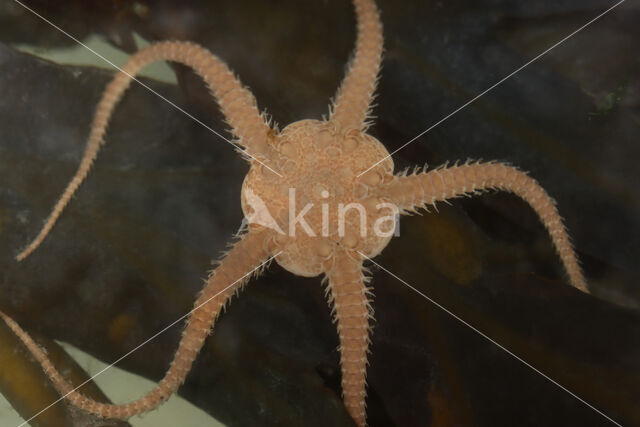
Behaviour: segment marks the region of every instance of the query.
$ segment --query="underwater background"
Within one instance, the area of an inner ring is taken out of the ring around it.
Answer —
[[[393,156],[397,171],[409,166],[479,159],[507,161],[527,171],[556,199],[583,266],[593,296],[571,289],[544,228],[526,203],[509,194],[491,193],[439,205],[437,212],[402,219],[400,232],[376,261],[623,425],[640,425],[640,167],[640,26],[640,4],[628,0]],[[55,340],[69,344],[109,364],[188,311],[207,274],[241,224],[240,187],[248,166],[230,145],[134,82],[117,109],[95,166],[44,244],[26,260],[18,264],[13,256],[32,239],[79,164],[96,103],[114,70],[13,0],[0,0],[0,307],[56,352]],[[74,2],[25,1],[26,5],[120,65],[145,43],[169,39],[190,40],[203,45],[227,62],[281,128],[293,121],[326,115],[347,63],[355,38],[355,18],[350,1],[128,1]],[[375,317],[368,380],[368,418],[370,426],[457,425],[469,426],[612,425],[606,419],[382,271],[372,267]],[[178,423],[175,408],[160,407],[153,425],[216,425],[210,416],[227,425],[352,425],[341,403],[338,340],[320,281],[292,276],[274,263],[260,278],[252,280],[221,317],[179,394],[194,406]],[[381,1],[386,49],[370,133],[393,151],[614,4],[610,1]],[[29,417],[58,397],[41,372],[2,325],[0,332],[0,391],[23,417]],[[148,71],[142,81],[220,133],[227,130],[219,111],[200,80],[184,67],[164,64]],[[163,376],[181,335],[180,323],[118,363],[118,367],[157,382]],[[81,425],[66,405],[58,404],[33,421],[33,426]],[[151,387],[123,379],[118,387],[138,397]],[[60,351],[59,360],[80,377],[86,375]],[[131,425],[143,425],[144,417],[130,420]]]

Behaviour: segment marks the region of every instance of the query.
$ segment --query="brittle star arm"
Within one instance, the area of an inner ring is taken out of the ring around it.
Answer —
[[[155,408],[171,396],[184,381],[195,359],[218,316],[233,295],[238,292],[251,276],[250,272],[255,270],[259,272],[269,255],[266,248],[266,241],[272,233],[263,228],[256,231],[250,231],[241,238],[219,263],[218,267],[211,273],[204,288],[194,304],[194,308],[190,313],[183,333],[173,360],[163,379],[149,392],[144,396],[127,404],[108,404],[97,402],[74,390],[73,386],[65,380],[49,359],[46,354],[20,326],[1,311],[0,316],[20,339],[42,367],[59,393],[75,406],[103,418],[126,419]]]
[[[396,176],[387,188],[386,195],[402,212],[413,211],[441,201],[467,194],[489,189],[497,189],[512,192],[526,201],[534,210],[548,231],[573,286],[584,292],[589,292],[575,252],[570,242],[569,237],[553,200],[539,184],[536,180],[528,176],[525,172],[506,164],[495,162],[475,163],[433,170],[407,176]]]
[[[225,117],[240,145],[244,147],[251,156],[268,159],[270,149],[268,138],[270,128],[258,111],[255,99],[249,90],[245,88],[233,74],[225,63],[206,49],[193,43],[172,41],[156,43],[134,54],[109,84],[105,90],[95,112],[86,148],[78,169],[54,207],[38,235],[16,258],[20,262],[39,246],[53,227],[73,195],[84,180],[97,156],[100,147],[103,143],[109,120],[115,107],[137,73],[150,64],[157,61],[171,61],[189,66],[203,79],[218,102]]]
[[[365,406],[366,392],[366,374],[370,327],[369,320],[373,315],[371,306],[370,295],[362,269],[362,262],[359,255],[340,249],[335,252],[335,258],[332,268],[327,272],[329,301],[333,305],[332,312],[337,326],[340,342],[343,399],[347,410],[358,426],[364,426],[366,422],[366,410]]]
[[[373,0],[353,0],[357,17],[357,37],[354,57],[336,95],[329,121],[335,124],[336,128],[344,132],[354,129],[361,131],[365,130],[367,126],[366,121],[369,116],[373,94],[375,90],[381,61],[383,44],[382,27],[378,10]]]

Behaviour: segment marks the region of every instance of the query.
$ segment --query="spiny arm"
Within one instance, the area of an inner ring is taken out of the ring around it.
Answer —
[[[375,89],[381,61],[383,44],[382,27],[378,10],[373,0],[354,0],[354,4],[358,21],[355,54],[352,62],[336,96],[330,120],[336,127],[344,132],[353,129],[361,131],[366,129],[366,121],[370,111],[370,106]]]
[[[359,255],[349,253],[342,249],[336,250],[333,267],[327,272],[329,301],[333,306],[334,321],[336,322],[340,340],[343,400],[347,410],[358,426],[366,426],[366,412],[365,408],[367,355],[370,329],[369,320],[372,314],[366,281],[362,271],[362,264]]]
[[[184,381],[194,361],[220,312],[230,299],[248,280],[251,272],[265,262],[268,257],[265,247],[265,240],[270,232],[263,229],[256,231],[251,231],[242,237],[228,253],[209,277],[206,285],[194,305],[171,365],[163,379],[146,395],[130,403],[124,404],[107,404],[98,402],[88,398],[73,388],[56,369],[45,353],[19,325],[1,311],[0,316],[21,340],[43,368],[55,387],[72,405],[103,418],[127,419],[135,415],[154,409],[171,396]]]
[[[386,191],[386,195],[403,211],[413,211],[434,203],[467,194],[489,189],[497,189],[512,192],[526,201],[534,210],[548,231],[555,247],[568,274],[572,285],[584,292],[589,293],[588,288],[567,232],[553,200],[535,180],[519,169],[502,163],[492,162],[467,164],[406,176],[396,176]]]
[[[104,142],[104,137],[112,112],[136,74],[147,65],[160,60],[176,62],[189,66],[204,80],[219,104],[240,145],[244,147],[250,155],[267,159],[269,150],[267,136],[270,130],[257,109],[255,98],[235,77],[226,64],[206,49],[193,43],[173,41],[154,44],[134,54],[123,68],[123,72],[118,72],[105,90],[97,107],[86,148],[78,170],[57,202],[38,235],[16,258],[20,262],[40,245],[52,228],[75,192],[86,177],[97,156],[100,147]]]

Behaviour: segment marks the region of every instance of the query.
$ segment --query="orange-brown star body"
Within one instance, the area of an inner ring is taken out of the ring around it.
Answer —
[[[312,277],[328,271],[331,257],[337,247],[362,252],[370,257],[377,256],[392,238],[397,211],[388,198],[382,196],[385,185],[393,180],[393,163],[383,145],[374,138],[355,129],[343,133],[331,123],[312,120],[303,120],[287,126],[273,141],[274,153],[271,164],[282,176],[278,176],[271,170],[260,164],[254,164],[247,175],[242,187],[242,208],[250,223],[271,228],[276,232],[268,243],[271,254],[277,254],[276,261],[287,270],[297,275]],[[361,176],[362,172],[381,159],[382,163]]]
[[[19,337],[40,364],[59,392],[73,405],[100,417],[126,419],[157,407],[181,386],[222,309],[255,271],[260,269],[272,258],[293,274],[304,276],[325,275],[340,342],[343,401],[346,408],[358,426],[366,425],[366,373],[371,330],[369,322],[373,315],[370,303],[373,293],[363,272],[363,261],[379,254],[389,242],[396,225],[396,214],[410,213],[442,201],[491,189],[513,192],[529,203],[548,230],[572,285],[586,292],[586,283],[554,202],[535,180],[516,168],[502,163],[469,163],[410,174],[394,174],[393,162],[384,146],[366,132],[382,54],[382,26],[374,0],[354,0],[358,26],[355,56],[336,96],[328,121],[304,120],[291,124],[280,131],[271,128],[257,109],[254,97],[229,70],[225,63],[202,47],[186,42],[163,42],[152,45],[135,54],[107,87],[96,110],[86,150],[78,170],[56,204],[38,236],[16,257],[21,261],[37,248],[47,235],[88,173],[102,145],[111,114],[136,73],[152,62],[166,60],[187,65],[201,76],[218,102],[251,168],[242,186],[241,204],[249,223],[248,228],[211,274],[196,301],[169,369],[154,389],[137,400],[124,404],[105,404],[91,400],[75,390],[57,370],[45,353],[17,323],[0,311],[0,316]]]

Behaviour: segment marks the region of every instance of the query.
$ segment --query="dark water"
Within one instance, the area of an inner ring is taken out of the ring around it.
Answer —
[[[454,201],[427,215],[403,219],[400,235],[376,261],[623,425],[640,425],[640,285],[640,168],[640,110],[638,5],[628,0],[393,156],[397,169],[427,163],[432,166],[469,158],[507,161],[530,172],[556,200],[580,256],[593,297],[570,288],[544,229],[528,206],[513,196],[495,193]],[[105,147],[88,178],[45,243],[20,265],[11,258],[32,238],[76,168],[85,144],[93,109],[112,72],[89,67],[60,66],[15,51],[13,44],[29,44],[45,51],[75,44],[11,0],[0,4],[0,307],[32,332],[71,343],[110,363],[188,310],[208,271],[241,223],[239,191],[247,166],[229,145],[141,87],[134,84],[114,115]],[[603,417],[382,271],[373,267],[376,319],[370,363],[368,409],[370,425],[477,425],[481,426],[610,425]],[[297,119],[322,117],[339,83],[353,45],[355,20],[349,2],[248,1],[108,3],[90,7],[83,2],[29,2],[37,11],[79,39],[98,34],[125,51],[136,51],[133,32],[148,40],[183,39],[201,43],[227,62],[281,127]],[[614,4],[606,1],[476,1],[470,2],[380,1],[386,47],[372,133],[393,151]],[[319,280],[294,277],[274,264],[262,277],[251,282],[218,323],[180,394],[228,425],[349,425],[340,401],[337,338]],[[227,129],[199,79],[177,66],[178,86],[146,81],[149,85],[217,131]],[[164,374],[181,332],[176,326],[118,364],[157,381]],[[15,387],[3,383],[3,394],[16,392]]]

